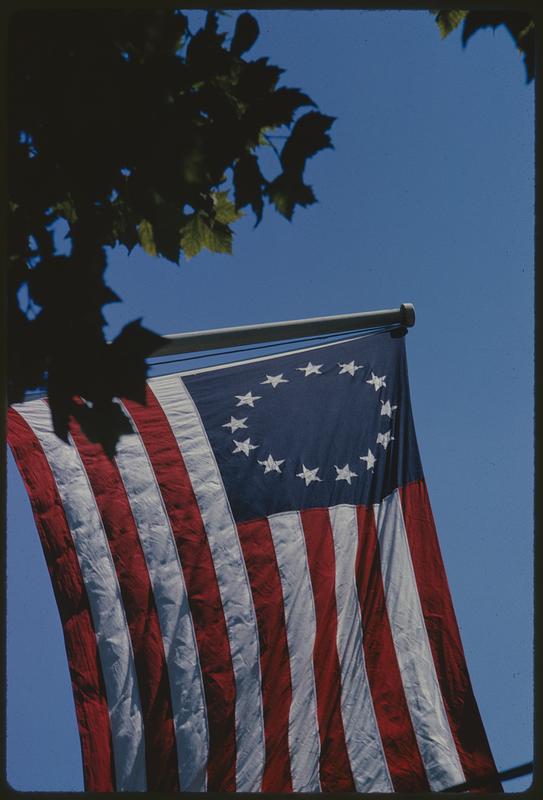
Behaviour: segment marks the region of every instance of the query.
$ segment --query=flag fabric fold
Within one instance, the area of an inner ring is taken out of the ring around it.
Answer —
[[[16,405],[8,411],[8,439],[28,491],[62,621],[81,741],[85,787],[88,791],[355,792],[439,791],[476,777],[489,776],[481,791],[501,790],[468,675],[425,484],[411,414],[404,337],[396,330],[302,350],[148,380],[146,405],[120,400],[134,433],[122,437],[112,460],[71,421],[69,443],[55,437],[46,398]]]

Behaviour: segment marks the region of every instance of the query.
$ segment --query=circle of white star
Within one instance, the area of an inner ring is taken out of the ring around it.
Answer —
[[[275,459],[270,452],[265,460],[257,459],[257,463],[264,468],[264,474],[275,472],[282,474],[281,466],[285,463],[285,459]],[[319,467],[311,469],[302,464],[300,472],[295,475],[304,481],[307,487],[314,482],[322,482],[324,478],[318,477]],[[352,471],[348,463],[341,468],[337,465],[333,465],[336,471],[336,481],[344,481],[352,486],[352,479],[358,477],[358,473]],[[249,458],[251,450],[256,450],[260,445],[251,444],[251,439],[247,437],[244,441],[232,440],[235,447],[233,453],[242,453]],[[249,391],[242,395],[235,395],[237,402],[236,406],[247,406],[254,408],[255,402],[263,398]],[[291,382],[284,378],[284,373],[270,375],[266,373],[265,380],[260,381],[260,385],[270,385],[274,390],[281,384]],[[347,363],[337,362],[339,369],[338,374],[350,374],[353,378],[359,369],[363,369],[364,365],[357,365],[354,359]],[[229,422],[223,424],[222,427],[229,428],[232,434],[239,429],[248,429],[247,423],[248,417],[240,418],[231,416]],[[299,371],[303,372],[305,377],[314,374],[320,375],[324,364],[314,365],[310,360],[306,366],[295,368]],[[373,386],[376,392],[386,385],[386,375],[378,376],[371,370],[371,378],[366,381],[369,385]],[[399,406],[391,404],[390,400],[379,400],[381,406],[380,415],[392,418],[392,414]],[[388,430],[383,433],[378,433],[376,442],[386,450],[393,439],[392,430]],[[358,458],[366,463],[366,472],[373,469],[378,460],[369,447],[366,455]]]
[[[319,468],[311,469],[306,468],[304,464],[302,464],[302,472],[297,474],[296,476],[305,480],[306,486],[309,486],[310,483],[314,481],[322,481],[322,479],[315,474],[319,471]]]
[[[284,463],[285,459],[275,460],[270,453],[266,460],[258,460],[259,464],[265,467],[264,474],[273,471],[280,473],[283,473],[279,466]]]
[[[336,477],[336,481],[345,480],[351,486],[351,477],[357,477],[357,473],[351,471],[347,463],[343,468],[340,468],[336,465],[334,465],[337,473]]]

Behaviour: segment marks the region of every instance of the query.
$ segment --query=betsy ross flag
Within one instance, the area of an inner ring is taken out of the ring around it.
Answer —
[[[486,775],[485,791],[501,790],[470,683],[429,504],[411,416],[404,339],[394,330],[317,347],[149,380],[146,406],[121,401],[134,433],[122,436],[112,460],[72,420],[69,444],[56,437],[45,398],[13,406],[9,412],[9,441],[28,490],[62,620],[82,748],[85,788],[90,791],[353,792],[437,791]]]

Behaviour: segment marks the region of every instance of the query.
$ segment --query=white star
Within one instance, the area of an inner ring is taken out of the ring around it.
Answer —
[[[374,467],[374,465],[377,459],[375,457],[370,449],[368,447],[368,455],[366,456],[360,457],[360,459],[366,461],[366,468],[367,470],[375,468]]]
[[[389,399],[385,402],[381,401],[382,406],[380,414],[382,415],[386,415],[391,418],[392,414],[392,411],[396,410],[398,406],[397,405],[391,406]]]
[[[334,465],[337,472],[336,481],[341,480],[346,480],[351,486],[351,478],[357,476],[357,473],[351,472],[348,463],[342,469]]]
[[[371,379],[366,381],[368,383],[373,385],[376,391],[383,386],[387,387],[386,386],[385,379],[386,375],[379,377],[375,375],[372,370]]]
[[[254,402],[259,399],[261,399],[261,396],[253,396],[250,390],[249,392],[242,396],[234,396],[240,401],[235,405],[238,406],[247,405],[254,408]]]
[[[250,442],[250,438],[248,438],[242,442],[234,440],[233,441],[236,446],[236,448],[231,452],[235,453],[239,453],[241,452],[248,456],[251,449],[257,449],[258,445],[252,445]]]
[[[377,437],[377,444],[381,444],[384,448],[386,450],[391,440],[395,440],[393,436],[391,436],[391,431],[389,430],[383,434],[379,433]]]
[[[266,380],[262,381],[261,385],[267,384],[271,384],[273,388],[276,388],[278,384],[283,383],[290,382],[286,379],[283,379],[283,373],[275,376],[271,376],[266,373]]]
[[[306,486],[307,486],[313,481],[321,481],[321,478],[317,477],[316,473],[318,472],[319,468],[311,469],[313,470],[307,469],[302,463],[302,472],[297,474],[296,476],[301,478],[305,480]]]
[[[306,377],[312,374],[323,374],[319,372],[323,365],[314,365],[309,361],[306,367],[300,367],[296,369],[305,372],[305,377]]]
[[[231,416],[231,419],[229,423],[225,423],[222,427],[227,427],[231,429],[231,433],[238,429],[241,429],[249,427],[245,423],[248,418],[238,419]]]
[[[259,464],[265,467],[264,474],[272,471],[276,471],[279,473],[281,473],[280,465],[285,461],[284,459],[280,460],[274,460],[271,453],[265,461],[258,460]]]
[[[346,364],[340,363],[337,364],[342,368],[338,374],[348,373],[354,377],[356,370],[363,368],[363,365],[355,365],[354,360]]]

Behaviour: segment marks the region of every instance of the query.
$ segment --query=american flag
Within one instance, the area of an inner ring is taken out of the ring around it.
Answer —
[[[56,438],[45,398],[14,406],[9,410],[9,441],[28,490],[62,620],[82,749],[85,788],[91,791],[354,792],[438,791],[488,774],[486,791],[501,789],[470,683],[425,486],[411,415],[404,336],[388,331],[303,350],[148,380],[147,405],[121,401],[134,433],[122,436],[113,460],[72,421],[69,444]]]

